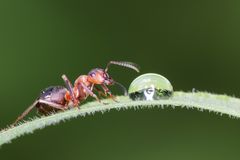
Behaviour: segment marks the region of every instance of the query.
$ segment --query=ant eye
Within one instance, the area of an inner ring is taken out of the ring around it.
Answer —
[[[92,77],[95,77],[97,75],[94,73],[90,73],[91,78]]]

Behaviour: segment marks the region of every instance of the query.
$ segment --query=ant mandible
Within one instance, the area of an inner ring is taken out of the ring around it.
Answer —
[[[114,64],[132,69],[139,72],[139,68],[137,64],[130,62],[114,61],[110,61],[107,65],[105,69],[97,68],[93,69],[86,75],[80,75],[76,80],[73,86],[69,80],[66,75],[62,75],[62,79],[64,80],[66,88],[62,86],[52,86],[45,89],[41,92],[39,97],[35,100],[33,104],[26,109],[15,121],[12,125],[15,125],[21,120],[36,106],[38,112],[44,115],[48,115],[50,113],[54,112],[63,111],[72,107],[78,107],[81,101],[83,101],[89,96],[94,97],[97,101],[101,102],[99,98],[94,94],[93,89],[95,89],[98,93],[107,97],[109,94],[109,97],[116,101],[114,96],[111,93],[107,86],[116,84],[123,88],[126,95],[127,93],[126,88],[120,83],[112,79],[107,72],[110,65]],[[96,85],[100,85],[104,91],[103,93]]]

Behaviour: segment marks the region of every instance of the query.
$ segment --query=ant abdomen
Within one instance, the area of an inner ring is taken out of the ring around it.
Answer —
[[[39,97],[38,102],[36,105],[36,109],[37,108],[39,113],[46,115],[47,115],[52,112],[57,112],[57,111],[66,109],[67,103],[67,102],[65,99],[65,97],[67,90],[65,87],[61,86],[50,86],[42,91]]]
[[[64,97],[67,91],[67,89],[65,87],[61,86],[51,86],[47,88],[42,91],[39,97],[39,99],[42,99],[48,101],[54,102],[59,104],[63,104],[65,101]]]

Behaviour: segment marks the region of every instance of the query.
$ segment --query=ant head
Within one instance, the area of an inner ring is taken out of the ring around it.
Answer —
[[[101,84],[112,85],[114,82],[114,80],[109,76],[107,72],[105,72],[105,70],[98,68],[91,70],[88,74],[88,81],[94,84]]]
[[[97,68],[90,71],[88,75],[88,81],[91,83],[96,84],[100,84],[111,85],[115,84],[119,86],[123,89],[125,95],[127,95],[127,90],[122,84],[118,82],[113,80],[108,74],[108,69],[110,65],[116,65],[121,66],[127,68],[129,68],[136,71],[137,72],[139,72],[139,66],[136,64],[131,62],[121,61],[110,61],[107,65],[105,69],[103,69]]]

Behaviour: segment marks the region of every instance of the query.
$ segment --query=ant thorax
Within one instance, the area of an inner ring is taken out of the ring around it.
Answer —
[[[91,84],[88,80],[88,76],[86,75],[82,75],[80,76],[76,79],[76,80],[74,84],[74,89],[73,87],[74,93],[76,98],[80,100],[86,99],[88,96],[88,92],[85,90],[87,89],[91,90],[92,86],[92,82]],[[83,88],[86,87],[88,88]]]
[[[75,81],[74,86],[78,86],[79,84],[83,84],[89,88],[91,87],[92,83],[91,84],[88,80],[88,76],[86,75],[82,75],[78,77]]]

